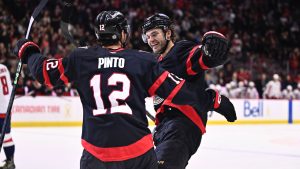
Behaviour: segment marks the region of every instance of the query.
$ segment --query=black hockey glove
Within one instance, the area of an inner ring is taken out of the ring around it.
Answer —
[[[13,53],[20,59],[21,59],[23,64],[27,64],[28,58],[31,54],[35,53],[39,53],[40,51],[40,49],[38,45],[31,41],[24,38],[18,40],[15,47],[14,46]]]
[[[219,94],[219,93],[212,89],[207,89],[206,91],[212,94],[213,98],[213,110],[222,115],[226,118],[228,122],[234,122],[237,118],[234,106],[233,105],[227,97]]]
[[[74,1],[75,0],[61,0],[64,5],[72,4]]]
[[[63,9],[62,11],[62,15],[61,17],[62,21],[69,23],[70,22],[70,18],[73,12],[73,7],[74,9],[73,2],[75,1],[69,0],[62,0]]]
[[[218,66],[224,64],[227,59],[227,54],[229,50],[230,46],[229,40],[222,34],[218,32],[212,31],[210,31],[205,33],[202,39],[202,41],[203,63],[210,68]]]

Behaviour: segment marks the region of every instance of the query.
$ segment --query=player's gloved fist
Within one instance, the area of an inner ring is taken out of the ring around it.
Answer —
[[[229,50],[230,46],[229,40],[222,34],[218,32],[212,31],[210,31],[205,33],[202,39],[202,50],[204,55],[203,60],[204,64],[209,67],[213,67],[218,66],[224,64],[227,59],[227,54]]]
[[[75,0],[73,0],[61,0],[63,4],[64,5],[69,6],[70,4],[71,6],[74,1]]]
[[[227,120],[229,122],[234,122],[237,118],[235,109],[233,105],[229,99],[225,96],[219,94],[219,93],[212,89],[207,89],[206,91],[211,93],[212,94],[214,99],[213,100],[213,110],[224,116]]]
[[[73,12],[73,7],[74,9],[73,2],[72,0],[62,0],[63,7],[62,12],[61,18],[62,20],[63,21],[68,23]]]
[[[18,40],[15,47],[14,46],[13,52],[18,58],[22,60],[22,63],[27,64],[28,57],[32,54],[35,53],[39,53],[40,51],[40,49],[38,45],[31,41],[24,38]]]

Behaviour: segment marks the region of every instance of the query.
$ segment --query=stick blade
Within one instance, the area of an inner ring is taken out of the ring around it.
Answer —
[[[33,18],[35,19],[37,16],[45,6],[47,4],[48,0],[41,0],[39,4],[35,9],[32,15]]]

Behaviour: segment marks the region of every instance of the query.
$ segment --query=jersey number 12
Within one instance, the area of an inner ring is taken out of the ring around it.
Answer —
[[[108,78],[108,86],[116,86],[118,82],[122,84],[122,90],[114,90],[108,95],[108,99],[111,103],[111,107],[109,108],[111,113],[123,113],[132,114],[132,110],[131,109],[126,103],[120,105],[118,101],[119,100],[125,101],[125,99],[129,96],[130,92],[130,80],[125,74],[115,73]],[[92,88],[97,108],[93,110],[93,114],[96,115],[100,115],[107,114],[107,108],[104,108],[103,97],[101,94],[101,87],[100,89],[101,83],[101,74],[97,74],[99,75],[96,75],[91,79],[90,84]]]

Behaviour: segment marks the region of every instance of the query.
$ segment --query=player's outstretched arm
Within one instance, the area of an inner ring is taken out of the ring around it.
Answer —
[[[233,122],[236,120],[237,120],[236,112],[234,106],[231,102],[226,96],[222,95],[221,95],[216,91],[212,89],[207,89],[206,92],[211,95],[213,99],[212,100],[212,108],[211,110],[215,111],[222,115],[226,118],[228,122]]]
[[[23,64],[28,64],[29,69],[30,71],[33,75],[40,83],[45,84],[50,87],[63,85],[68,83],[69,81],[73,79],[73,75],[75,71],[74,68],[76,66],[72,66],[70,57],[65,57],[62,59],[48,59],[41,54],[40,51],[39,46],[33,42],[29,40],[25,39],[20,39],[17,43],[13,51],[13,52],[16,56],[20,58]]]

